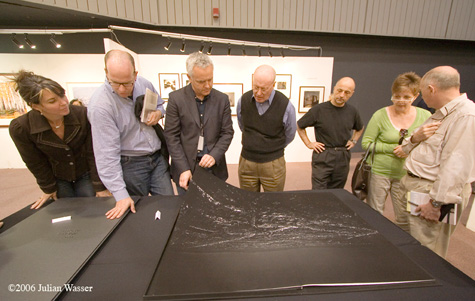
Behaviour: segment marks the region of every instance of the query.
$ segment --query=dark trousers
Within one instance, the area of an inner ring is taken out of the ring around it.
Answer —
[[[94,197],[95,193],[90,177],[89,172],[86,173],[74,181],[69,181],[57,179],[57,198],[76,197]]]
[[[123,172],[123,176],[126,186],[126,188],[130,195],[142,196],[153,195],[172,195],[174,194],[169,172],[168,163],[160,153],[160,150],[151,155],[141,156],[121,156],[121,163]]]
[[[315,190],[325,189],[344,188],[348,176],[349,168],[349,164],[351,156],[350,151],[340,147],[338,148],[328,148],[321,153],[316,153],[314,150],[312,157],[312,189]]]

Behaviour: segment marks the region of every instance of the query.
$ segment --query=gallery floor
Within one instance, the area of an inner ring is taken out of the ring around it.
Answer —
[[[37,199],[42,194],[37,186],[34,178],[27,169],[0,169],[0,189],[1,193],[0,202],[0,220],[9,215],[23,208]],[[475,254],[475,233],[465,227],[468,218],[468,214],[473,203],[473,193],[472,198],[462,217],[461,222],[457,228],[452,238],[446,260],[472,278],[475,279],[475,259],[472,254]],[[287,163],[287,176],[285,190],[306,190],[311,188],[310,178],[311,176],[311,170],[310,163]],[[237,169],[237,165],[231,164],[229,167],[230,176],[227,182],[238,187]],[[390,200],[388,198],[384,214],[388,219],[392,220],[394,216]],[[360,157],[359,153],[354,153],[351,162],[350,178],[356,163]],[[345,189],[350,190],[350,183],[348,180]]]

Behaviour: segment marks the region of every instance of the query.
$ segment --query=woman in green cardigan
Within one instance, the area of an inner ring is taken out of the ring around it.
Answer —
[[[405,158],[407,155],[402,151],[401,144],[404,138],[410,136],[412,132],[424,122],[430,115],[429,111],[416,107],[412,106],[412,104],[419,94],[420,77],[413,72],[408,72],[398,76],[393,83],[391,100],[393,104],[376,111],[369,122],[364,134],[362,141],[362,145],[364,149],[372,148],[375,142],[375,151],[370,180],[367,201],[370,206],[382,214],[384,210],[386,200],[390,192],[394,209],[395,219],[395,223],[404,230],[408,231],[408,218],[406,208],[406,204],[402,202],[403,193],[400,186],[400,179],[404,176],[406,172],[403,168]],[[368,159],[371,163],[371,154]]]

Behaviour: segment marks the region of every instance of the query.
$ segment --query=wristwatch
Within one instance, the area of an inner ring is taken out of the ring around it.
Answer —
[[[430,199],[430,201],[431,205],[435,208],[440,208],[443,204],[443,203],[435,201],[435,200]]]
[[[352,143],[356,145],[357,141],[358,140],[352,140],[354,139],[350,140]]]

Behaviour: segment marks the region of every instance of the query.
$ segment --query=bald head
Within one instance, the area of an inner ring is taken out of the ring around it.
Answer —
[[[437,110],[441,108],[454,99],[460,96],[460,75],[455,68],[448,66],[439,66],[428,71],[421,80],[420,89],[422,97],[428,106]]]
[[[255,71],[253,77],[253,91],[254,97],[257,102],[263,102],[269,99],[274,87],[276,75],[274,68],[268,65],[260,65]]]
[[[127,67],[128,69],[132,69],[132,72],[135,72],[135,64],[134,59],[131,54],[125,51],[119,50],[111,50],[106,53],[106,54],[104,58],[106,73],[110,67],[114,67],[113,68],[117,66],[123,68],[123,67]]]
[[[132,95],[133,89],[133,85],[135,81],[137,75],[137,71],[135,71],[135,66],[133,57],[127,52],[119,50],[110,50],[105,56],[105,70],[107,78],[112,88],[119,96],[123,97],[127,97]]]
[[[268,65],[262,65],[257,68],[256,69],[254,73],[254,79],[261,81],[264,81],[268,83],[272,83],[275,81],[276,75],[274,68]]]
[[[425,85],[432,85],[438,88],[443,91],[450,89],[460,89],[460,75],[458,71],[454,68],[450,66],[440,66],[432,69],[425,74],[422,79],[422,83]]]
[[[334,87],[332,95],[330,100],[333,105],[339,107],[343,107],[346,103],[352,96],[355,90],[355,81],[350,77],[344,77],[339,80],[338,81]]]
[[[344,77],[339,80],[338,81],[335,86],[343,85],[348,87],[352,89],[350,90],[353,91],[355,90],[355,81],[350,77]]]

